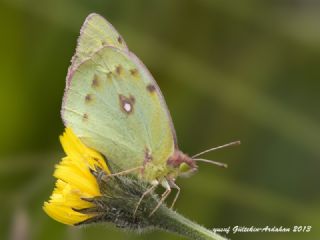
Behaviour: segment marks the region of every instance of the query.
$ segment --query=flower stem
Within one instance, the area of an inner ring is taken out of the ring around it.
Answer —
[[[207,229],[190,220],[186,218],[174,211],[164,206],[162,206],[150,219],[157,228],[184,236],[190,239],[203,240],[225,240],[227,239],[219,235],[214,232]]]

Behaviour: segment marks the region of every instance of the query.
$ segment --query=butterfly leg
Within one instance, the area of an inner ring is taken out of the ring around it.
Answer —
[[[133,215],[135,218],[135,215],[141,203],[145,196],[152,192],[159,184],[160,183],[156,180],[150,184],[153,185],[143,193],[138,202],[134,211]]]
[[[171,192],[171,188],[167,180],[165,178],[163,181],[162,179],[161,185],[166,189],[164,193],[162,195],[160,200],[157,205],[149,215],[149,217],[153,215],[161,205],[164,201],[169,195]]]
[[[139,166],[141,167],[137,167],[125,170],[120,172],[114,173],[108,175],[104,175],[103,178],[103,180],[107,180],[107,178],[116,176],[125,175],[129,174],[129,173],[143,169],[145,167]]]
[[[172,180],[170,181],[169,182],[170,186],[173,188],[177,189],[177,192],[172,203],[170,208],[173,208],[179,196],[180,192],[180,187],[176,185],[174,181]]]

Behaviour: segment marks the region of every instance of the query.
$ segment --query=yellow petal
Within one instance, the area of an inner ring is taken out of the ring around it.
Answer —
[[[73,209],[82,209],[94,207],[94,204],[82,199],[85,198],[92,198],[101,195],[98,184],[95,177],[91,173],[90,169],[95,170],[99,168],[107,174],[111,174],[102,155],[96,151],[85,146],[78,137],[74,134],[70,128],[66,128],[62,136],[60,136],[60,141],[67,156],[62,159],[60,163],[56,165],[56,169],[54,175],[57,179],[55,187],[49,201],[44,203],[43,209],[52,218],[62,223],[72,225],[86,220],[94,216],[93,214],[84,214],[76,211]]]
[[[73,225],[80,222],[84,221],[93,216],[86,214],[84,214],[80,213],[73,210],[69,207],[68,206],[58,205],[54,203],[49,202],[45,202],[43,208],[44,211],[52,218],[59,222],[69,225]]]

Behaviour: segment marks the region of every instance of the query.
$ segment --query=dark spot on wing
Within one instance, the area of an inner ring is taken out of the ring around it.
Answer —
[[[91,83],[92,88],[97,89],[100,87],[101,83],[99,76],[95,74],[93,80],[92,81],[92,85]]]
[[[146,87],[148,91],[152,93],[152,91],[153,93],[156,89],[155,85],[151,84],[148,84],[150,85],[146,85],[148,86]]]
[[[119,44],[122,44],[123,42],[122,38],[120,37],[122,36],[118,36],[117,40]]]
[[[120,64],[118,65],[117,65],[115,70],[118,75],[120,75],[122,73],[123,69],[123,68]]]
[[[128,114],[132,113],[134,108],[135,98],[131,95],[128,97],[125,96],[121,94],[119,94],[119,98],[120,106],[121,110],[125,113]]]
[[[82,117],[83,122],[84,121],[88,121],[88,114],[86,113],[84,113]]]
[[[85,103],[91,103],[93,100],[93,95],[91,94],[87,94],[85,97]]]
[[[138,75],[138,71],[135,67],[134,69],[130,69],[130,73],[131,75],[136,77]]]

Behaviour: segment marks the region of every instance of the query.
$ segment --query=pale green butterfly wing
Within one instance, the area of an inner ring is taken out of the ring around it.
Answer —
[[[78,39],[78,42],[75,54],[72,59],[72,63],[71,68],[77,67],[80,63],[89,58],[98,50],[103,46],[112,46],[121,49],[128,50],[126,43],[120,35],[110,23],[104,18],[96,13],[91,13],[86,19],[80,31],[80,35]]]
[[[150,161],[156,166],[146,179],[151,180],[162,174],[166,167],[166,162],[173,153],[176,145],[176,137],[171,118],[159,88],[149,72],[133,53],[113,47],[103,47],[76,68],[69,73],[62,109],[62,116],[67,127],[71,127],[84,143],[104,154],[112,165],[124,170],[144,165]]]

